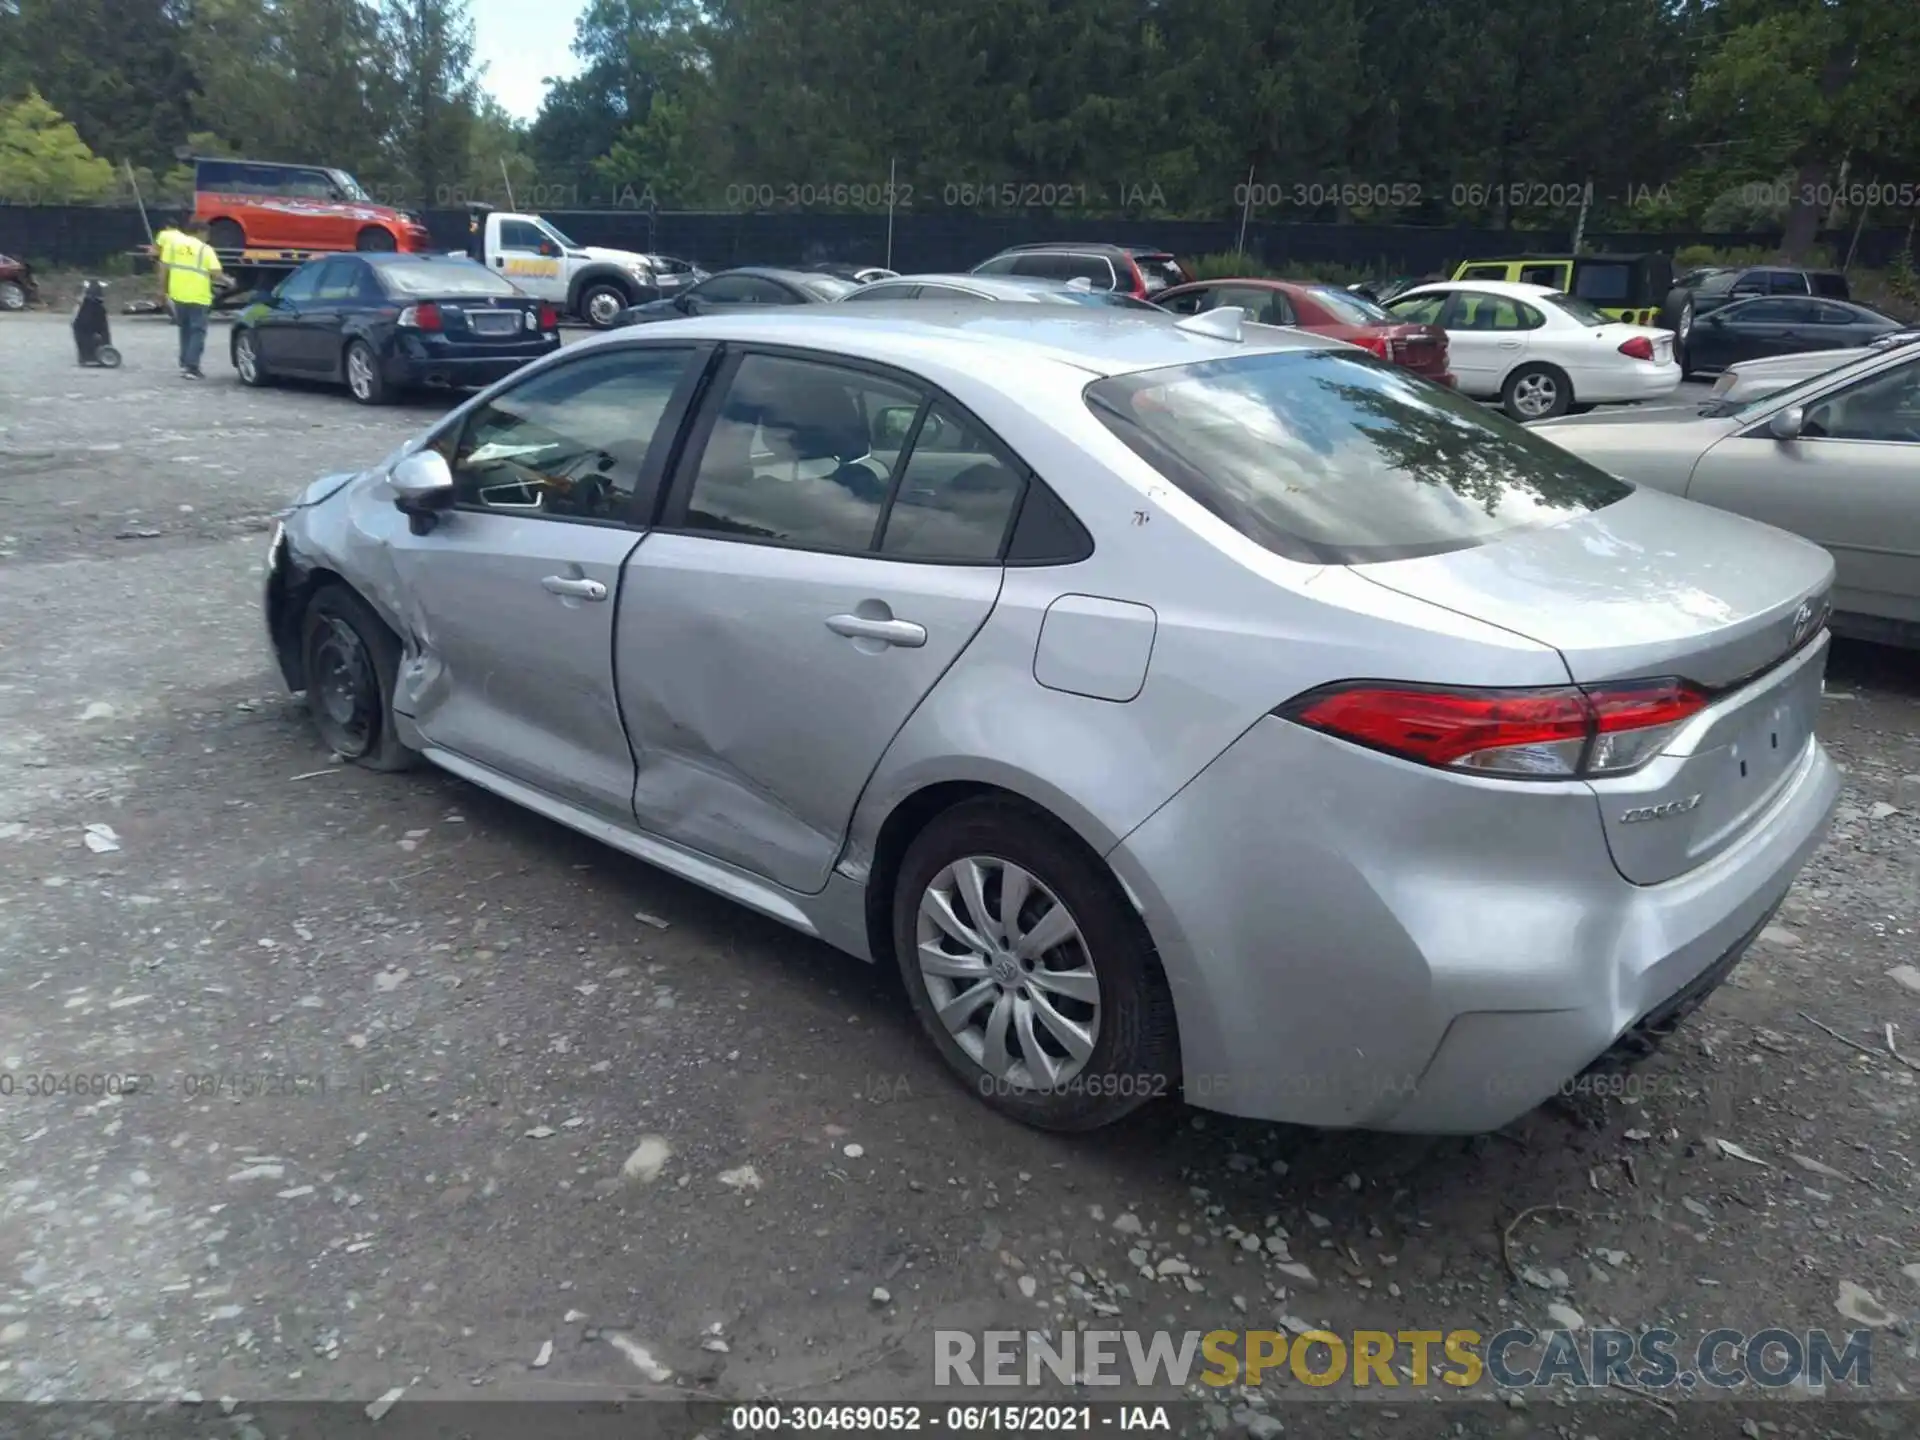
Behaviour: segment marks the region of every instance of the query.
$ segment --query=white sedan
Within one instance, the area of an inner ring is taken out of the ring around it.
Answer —
[[[1386,308],[1401,320],[1442,326],[1448,335],[1450,363],[1459,391],[1474,398],[1496,399],[1515,420],[1531,421],[1589,409],[1598,404],[1658,400],[1671,394],[1682,381],[1682,368],[1674,359],[1672,331],[1617,322],[1584,300],[1543,286],[1504,282],[1462,282],[1421,285],[1392,300]]]

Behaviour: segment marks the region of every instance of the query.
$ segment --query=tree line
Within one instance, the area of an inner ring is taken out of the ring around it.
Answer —
[[[1908,0],[1070,0],[592,0],[576,25],[577,75],[552,82],[537,118],[519,125],[487,96],[463,0],[0,0],[0,191],[106,198],[133,172],[161,190],[181,186],[183,151],[317,161],[352,170],[376,196],[427,206],[515,196],[526,207],[1034,209],[1141,216],[1444,223],[1626,230],[1778,230],[1796,254],[1824,227],[1911,224],[1920,204],[1920,4]]]

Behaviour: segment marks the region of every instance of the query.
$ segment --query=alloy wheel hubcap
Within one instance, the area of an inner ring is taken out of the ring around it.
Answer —
[[[363,352],[357,349],[348,355],[348,368],[349,382],[354,394],[363,398],[371,392],[372,384],[372,375],[371,368]]]
[[[1515,386],[1515,406],[1524,413],[1533,416],[1541,415],[1552,409],[1557,399],[1557,385],[1547,377],[1539,375],[1523,377]]]
[[[593,296],[589,304],[590,316],[597,322],[603,324],[610,323],[617,315],[621,307],[617,298],[606,292],[600,292]]]
[[[1101,990],[1091,954],[1072,912],[1041,880],[1021,867],[998,857],[968,856],[943,868],[925,888],[916,916],[916,956],[920,973],[937,1015],[957,1045],[991,1077],[1021,1089],[1055,1088],[1077,1076],[1089,1062],[1100,1032]]]
[[[256,359],[253,345],[250,339],[242,337],[236,345],[236,365],[243,379],[250,382],[256,377]]]
[[[328,731],[325,737],[335,750],[351,759],[365,753],[372,736],[372,711],[378,695],[365,649],[354,630],[342,620],[328,618],[327,631],[315,650],[315,673],[312,679]]]
[[[17,311],[25,308],[26,298],[24,289],[15,282],[0,283],[0,308]]]

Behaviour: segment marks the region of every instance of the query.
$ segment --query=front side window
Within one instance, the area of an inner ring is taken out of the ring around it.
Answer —
[[[1296,323],[1291,305],[1283,293],[1259,286],[1221,286],[1215,293],[1215,305],[1222,308],[1241,308],[1251,322],[1273,326],[1287,326]]]
[[[1530,306],[1506,296],[1475,292],[1455,292],[1445,323],[1449,330],[1480,331],[1521,331],[1538,328],[1544,324],[1544,316]]]
[[[327,201],[339,199],[339,190],[327,171],[290,169],[285,171],[280,193],[290,197]]]
[[[1783,295],[1805,295],[1810,293],[1810,287],[1804,272],[1782,270],[1778,270],[1767,273],[1768,293]]]
[[[1331,350],[1264,353],[1102,378],[1084,392],[1092,412],[1143,460],[1242,535],[1289,559],[1322,564],[1358,564],[1436,554],[1477,546],[1501,535],[1552,525],[1615,503],[1633,489],[1552,443],[1449,389],[1358,353]]]
[[[314,298],[322,272],[332,266],[336,262],[322,261],[307,264],[286,279],[274,292],[275,298],[289,302],[307,301]]]
[[[721,400],[692,485],[685,522],[690,529],[811,549],[859,552],[871,548],[889,491],[895,455],[875,448],[898,429],[885,426],[885,413],[919,409],[923,396],[906,384],[817,361],[749,354],[741,360]]]
[[[1445,292],[1395,300],[1387,307],[1395,318],[1403,323],[1438,325],[1449,296]]]
[[[1915,359],[1845,388],[1807,410],[1802,433],[1807,438],[1920,444],[1920,359]]]
[[[547,237],[538,227],[526,221],[509,220],[500,222],[500,245],[501,249],[538,253],[547,241]]]
[[[960,562],[991,561],[999,556],[1025,486],[1024,474],[979,427],[942,401],[927,409],[884,522],[880,551],[889,557]]]
[[[695,352],[630,348],[551,368],[498,395],[474,411],[463,426],[449,461],[455,479],[455,503],[468,508],[548,515],[559,519],[625,520],[648,454]]]
[[[317,280],[315,299],[323,304],[356,300],[363,267],[355,260],[336,259],[325,263]]]

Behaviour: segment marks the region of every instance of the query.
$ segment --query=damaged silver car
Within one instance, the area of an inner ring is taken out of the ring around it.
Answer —
[[[1627,1038],[1659,1037],[1727,975],[1824,834],[1838,779],[1814,732],[1827,650],[1828,555],[1784,532],[1618,480],[1446,389],[1339,342],[1206,316],[921,302],[710,317],[613,332],[562,351],[478,396],[376,467],[313,485],[274,535],[265,613],[282,672],[334,752],[381,771],[425,761],[865,959],[898,966],[921,1024],[968,1089],[1028,1124],[1084,1130],[1168,1092],[1224,1112],[1314,1125],[1459,1132],[1504,1125]]]

